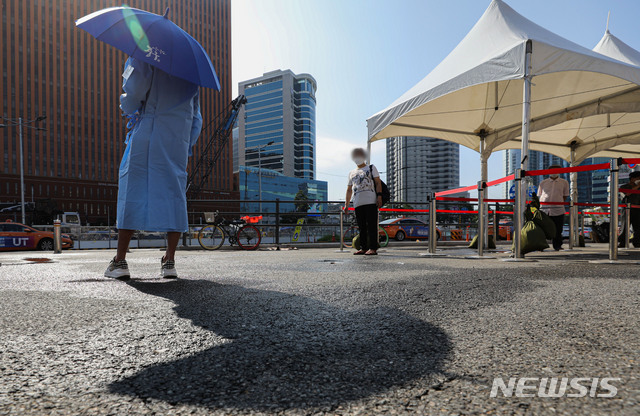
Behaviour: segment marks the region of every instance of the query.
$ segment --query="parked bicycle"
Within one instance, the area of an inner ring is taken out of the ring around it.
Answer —
[[[345,231],[343,244],[345,248],[352,248],[353,244],[353,240],[359,233],[359,228],[355,222],[355,216],[351,226]],[[383,227],[379,225],[378,228],[378,241],[381,248],[387,247],[389,241],[389,237],[387,231]]]
[[[198,233],[198,240],[201,246],[207,250],[218,250],[227,239],[231,246],[237,244],[241,249],[248,250],[255,250],[259,247],[261,240],[261,232],[254,224],[261,220],[263,216],[253,217],[243,217],[240,219],[229,221],[219,216],[219,211],[213,212],[205,212],[205,219],[208,225],[202,227]]]

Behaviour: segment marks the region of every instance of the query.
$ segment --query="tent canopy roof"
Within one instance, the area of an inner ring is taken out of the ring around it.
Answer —
[[[607,29],[603,37],[593,49],[593,51],[617,60],[636,66],[640,66],[640,52],[634,49],[615,36]]]
[[[606,113],[568,121],[530,134],[529,149],[551,153],[570,162],[572,148],[574,152],[574,163],[578,164],[588,157],[640,157],[640,113]],[[640,53],[613,35],[607,30],[603,37],[593,50],[597,52],[623,62],[640,65]],[[520,148],[521,137],[515,139],[497,146],[495,150],[514,148]],[[636,92],[626,95],[625,100],[630,100],[640,101],[640,94]]]
[[[493,0],[481,18],[454,50],[427,76],[387,108],[367,120],[370,141],[399,136],[425,136],[439,138],[458,143],[475,150],[479,150],[481,137],[485,139],[485,157],[500,146],[520,136],[522,120],[523,81],[525,74],[525,55],[528,42],[532,46],[531,73],[533,77],[531,131],[540,130],[568,121],[604,113],[640,111],[640,68],[608,57],[580,46],[537,25],[516,12],[501,0]]]

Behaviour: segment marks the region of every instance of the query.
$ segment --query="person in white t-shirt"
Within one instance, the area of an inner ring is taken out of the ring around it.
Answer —
[[[366,153],[364,149],[357,148],[352,151],[352,159],[358,167],[349,173],[348,186],[345,201],[345,211],[348,207],[353,197],[353,205],[355,209],[356,218],[360,233],[360,240],[361,248],[353,254],[358,255],[377,255],[378,243],[378,210],[382,205],[382,186],[379,173],[375,166],[366,163]]]
[[[570,194],[570,187],[568,181],[562,178],[557,174],[550,174],[548,178],[543,180],[539,185],[538,190],[538,194],[540,202],[565,202]],[[557,251],[562,249],[563,238],[562,235],[564,224],[565,205],[541,205],[541,209],[552,219],[556,227],[556,235],[553,240],[553,248]],[[549,169],[561,168],[559,165],[551,165]]]

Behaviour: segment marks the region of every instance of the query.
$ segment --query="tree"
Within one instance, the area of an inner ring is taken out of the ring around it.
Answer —
[[[311,207],[310,206],[307,201],[309,199],[303,190],[299,190],[295,196],[294,200],[299,202],[295,202],[295,204],[296,212],[301,213],[307,213]]]

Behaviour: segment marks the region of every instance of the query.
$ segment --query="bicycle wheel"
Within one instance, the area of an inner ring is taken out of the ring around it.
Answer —
[[[214,225],[207,225],[200,230],[198,234],[198,240],[201,247],[207,250],[216,250],[220,248],[223,244],[225,240],[225,235],[224,231],[221,227]]]
[[[255,226],[251,225],[245,225],[239,229],[236,236],[238,245],[245,250],[253,250],[257,249],[261,241],[261,234],[259,230]]]
[[[357,226],[353,226],[349,228],[345,232],[344,236],[344,240],[343,244],[345,248],[352,248],[353,244],[353,238],[357,235],[359,234],[359,229]]]
[[[389,237],[388,234],[385,229],[381,226],[379,226],[378,229],[378,233],[379,239],[378,237],[379,242],[379,246],[383,248],[383,247],[387,247],[389,241]]]

